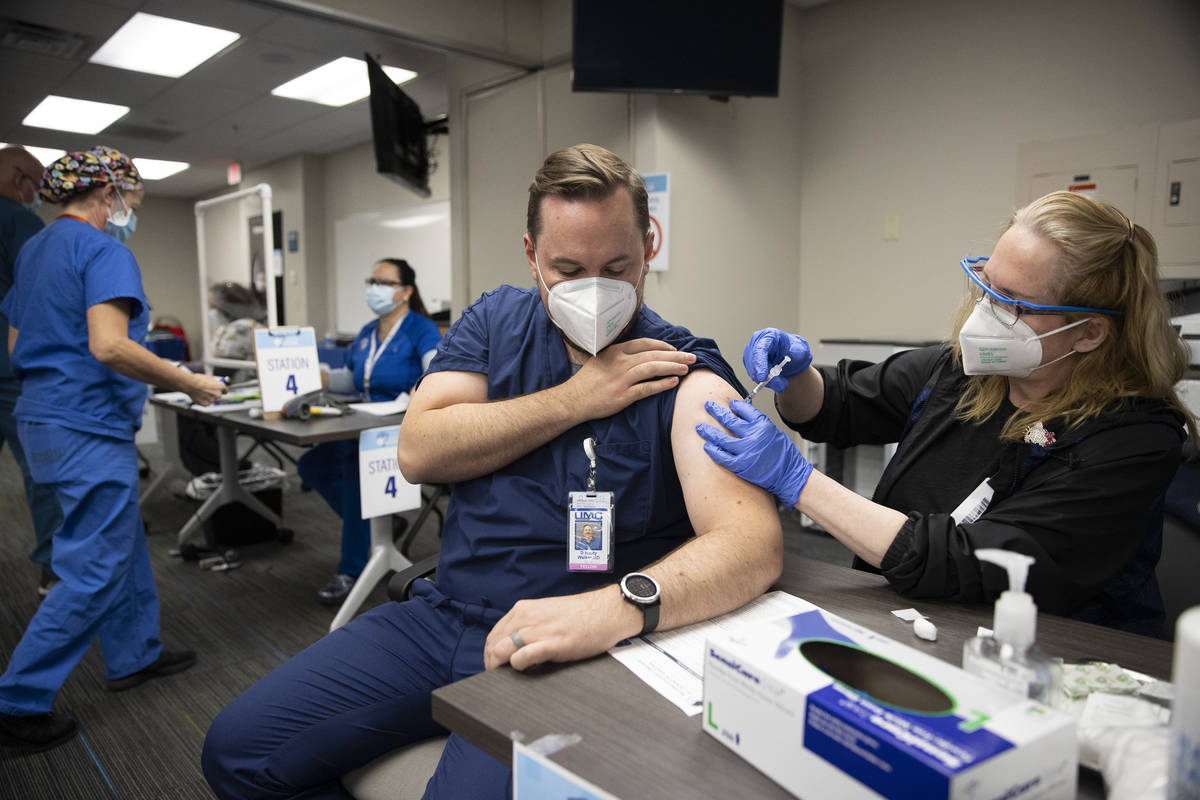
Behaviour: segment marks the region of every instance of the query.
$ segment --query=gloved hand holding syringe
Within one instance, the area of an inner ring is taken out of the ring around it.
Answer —
[[[785,367],[791,360],[791,356],[784,356],[782,360],[769,370],[765,378],[754,386],[745,398],[745,402],[752,402],[757,393],[769,382],[780,375]]]

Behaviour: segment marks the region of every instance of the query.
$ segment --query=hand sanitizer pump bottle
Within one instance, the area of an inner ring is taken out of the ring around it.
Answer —
[[[1057,704],[1061,697],[1061,661],[1047,656],[1035,645],[1037,610],[1031,596],[1024,591],[1029,567],[1036,560],[1029,555],[998,549],[979,549],[975,554],[978,559],[996,564],[1007,569],[1010,589],[1002,593],[995,604],[993,637],[975,636],[964,643],[963,666],[965,670],[990,682],[1049,705]]]

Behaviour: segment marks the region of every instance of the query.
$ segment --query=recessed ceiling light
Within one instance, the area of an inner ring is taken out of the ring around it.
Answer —
[[[0,149],[11,146],[18,146],[22,147],[32,155],[45,167],[66,153],[65,150],[24,145],[12,145],[5,143],[0,143]]]
[[[137,12],[88,59],[92,63],[169,77],[180,77],[225,48],[240,37],[239,33],[140,12]]]
[[[188,169],[190,165],[188,162],[183,162],[142,158],[135,158],[134,163],[141,177],[146,180],[160,180]]]
[[[365,62],[360,59],[341,57],[279,86],[270,92],[274,95],[337,107],[346,105],[368,96],[370,92]],[[396,67],[383,66],[384,72],[398,85],[417,77],[417,72]]]
[[[49,95],[23,119],[23,124],[27,126],[91,134],[99,133],[130,111],[129,107],[120,105]]]

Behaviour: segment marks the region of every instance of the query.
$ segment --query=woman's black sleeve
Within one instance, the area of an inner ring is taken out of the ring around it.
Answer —
[[[1146,531],[1152,510],[1177,469],[1180,455],[1180,434],[1167,425],[1151,422],[1100,431],[1079,443],[1068,458],[1048,458],[1029,474],[1013,494],[994,503],[982,517],[971,524],[956,525],[948,514],[912,513],[884,557],[880,568],[893,587],[906,596],[943,598],[961,602],[989,602],[1008,586],[1006,574],[998,568],[981,569],[973,551],[990,546],[1025,553],[1036,558],[1026,586],[1043,612],[1066,614],[1095,596],[1133,558]]]
[[[820,412],[813,419],[801,424],[786,423],[808,441],[832,443],[840,449],[862,444],[883,444],[899,441],[914,401],[940,360],[947,357],[948,351],[941,347],[928,347],[899,352],[880,362],[844,360],[833,367],[819,367],[824,383],[824,398]]]

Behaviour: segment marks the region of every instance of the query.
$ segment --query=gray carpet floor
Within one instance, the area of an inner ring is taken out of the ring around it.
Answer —
[[[304,492],[291,467],[283,496],[283,522],[296,533],[291,544],[272,541],[240,548],[242,567],[215,573],[168,554],[176,545],[176,533],[194,510],[181,479],[159,491],[143,508],[160,599],[164,642],[197,650],[199,663],[188,671],[117,694],[106,692],[99,648],[94,645],[68,679],[58,697],[57,708],[70,710],[79,722],[81,735],[66,745],[37,755],[0,749],[0,798],[16,800],[167,800],[214,797],[201,776],[199,761],[205,729],[225,704],[267,672],[326,633],[334,610],[318,605],[313,593],[331,577],[339,556],[340,521],[315,492]],[[19,473],[7,447],[0,450],[0,663],[5,663],[37,608],[38,571],[27,558],[34,538]],[[827,536],[800,528],[798,517],[784,515],[786,549],[845,565],[851,560],[847,550]],[[411,556],[416,560],[437,551],[436,525],[427,522],[412,546]],[[159,447],[142,447],[155,471],[162,467]],[[374,590],[364,609],[387,601],[382,585]]]

